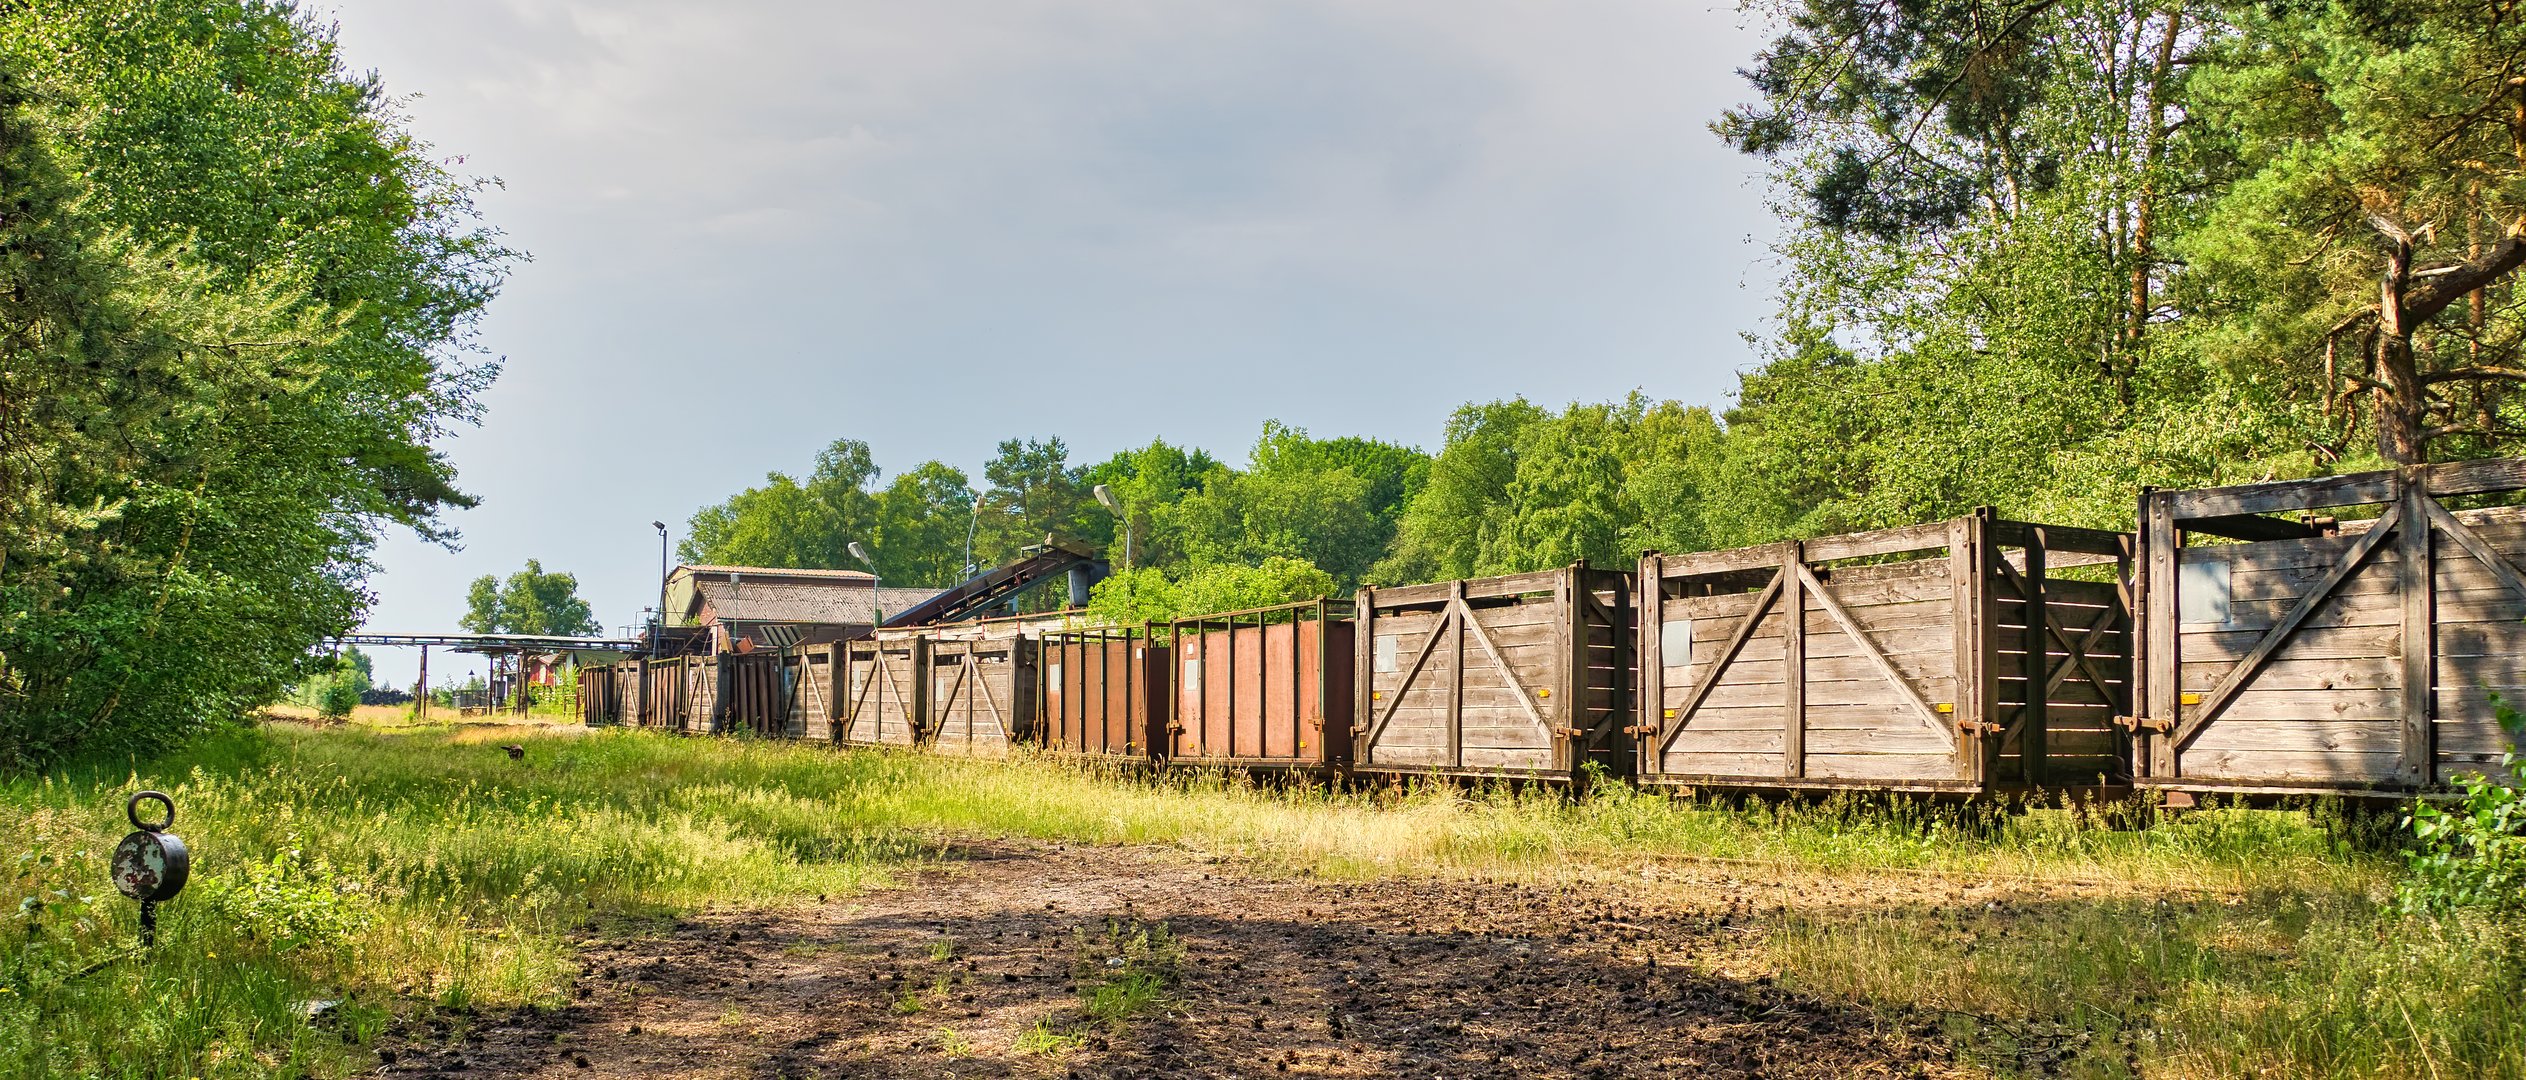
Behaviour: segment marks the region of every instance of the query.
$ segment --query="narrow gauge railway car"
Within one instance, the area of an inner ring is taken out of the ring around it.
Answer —
[[[662,658],[642,662],[640,726],[664,730],[680,730],[683,723],[688,686],[686,676],[687,658]]]
[[[1181,619],[1171,624],[1174,711],[1163,753],[1169,764],[1248,768],[1339,771],[1349,762],[1355,663],[1353,605],[1343,600],[1318,601]]]
[[[925,682],[928,638],[912,631],[880,631],[875,635],[841,643],[845,666],[839,682],[843,688],[836,718],[835,740],[847,745],[910,747],[920,744],[927,724]]]
[[[1634,708],[1633,574],[1581,566],[1469,581],[1363,590],[1358,594],[1353,771],[1361,773],[1503,776],[1569,781],[1591,762],[1618,777],[1632,773],[1632,744],[1625,732]]]
[[[1984,511],[1944,522],[1702,554],[1643,556],[1639,573],[1641,720],[1634,728],[1643,783],[1694,788],[1910,790],[1978,794],[2040,786],[2106,786],[2127,781],[2126,740],[2112,719],[2130,708],[2131,633],[2122,591],[2131,563],[2129,534],[2008,521]],[[2113,581],[2057,576],[2075,565],[2113,568]]]
[[[715,658],[717,668],[714,730],[722,732],[746,732],[763,738],[787,737],[789,692],[784,680],[784,656],[775,650],[724,654]]]
[[[682,700],[683,709],[676,726],[687,734],[711,734],[720,731],[718,710],[721,694],[719,657],[684,657],[680,674],[684,685]]]
[[[645,661],[631,659],[618,661],[610,666],[609,686],[612,698],[610,709],[610,723],[638,726],[641,721],[643,679],[642,674]]]
[[[2141,497],[2142,705],[2137,722],[2139,784],[2168,790],[2170,803],[2211,791],[2245,795],[2324,794],[2400,796],[2440,789],[2455,774],[2491,768],[2507,743],[2489,699],[2526,700],[2526,506],[2526,460],[2494,459],[2351,475],[2197,490],[2145,492]],[[2349,508],[2375,518],[2338,522],[2317,513]]]
[[[584,666],[578,669],[577,700],[578,713],[583,724],[589,726],[603,726],[615,723],[616,698],[613,687],[616,666],[608,664]]]
[[[918,713],[926,717],[926,742],[937,752],[970,756],[1003,756],[1013,747],[1036,737],[1037,669],[1037,640],[1014,632],[1005,637],[930,640],[919,669],[925,673],[918,691],[927,697]]]
[[[1169,682],[1171,648],[1157,642],[1150,626],[1045,633],[1040,640],[1042,680],[1041,745],[1051,753],[1106,759],[1148,762],[1162,759],[1171,709]]]
[[[844,646],[838,642],[801,647],[787,651],[781,657],[786,709],[782,735],[812,741],[832,741],[835,737],[834,719],[838,712],[839,696],[836,692],[836,674],[842,667],[840,659]]]

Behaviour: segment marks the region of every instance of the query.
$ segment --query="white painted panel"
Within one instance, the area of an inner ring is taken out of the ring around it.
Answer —
[[[2232,578],[2230,560],[2217,559],[2183,564],[2178,583],[2179,621],[2183,623],[2225,624],[2229,622]]]

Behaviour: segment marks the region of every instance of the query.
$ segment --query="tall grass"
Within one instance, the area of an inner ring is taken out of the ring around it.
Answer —
[[[2044,911],[1966,912],[1898,904],[1785,912],[1762,940],[1782,974],[1812,990],[1899,1010],[1952,1009],[2004,1034],[2028,1023],[2076,1032],[2074,1058],[2186,1075],[2390,1076],[2415,1054],[2395,1052],[2375,997],[2355,995],[2391,963],[2425,973],[2429,991],[2395,999],[2434,1061],[2512,1075],[2516,1029],[2491,996],[2457,986],[2476,944],[2385,916],[2387,825],[2333,808],[2205,812],[2145,825],[2056,807],[2017,811],[1842,799],[1785,806],[1677,802],[1608,784],[1583,801],[1533,789],[1373,788],[1340,794],[1199,772],[1154,778],[1044,760],[994,762],[640,733],[269,728],[218,739],[162,763],[62,773],[0,785],[0,853],[19,853],[0,899],[18,920],[0,951],[0,1074],[46,1077],[345,1075],[369,1063],[363,1046],[397,1012],[556,1005],[568,993],[574,940],[713,904],[776,904],[864,889],[980,837],[1167,844],[1244,860],[1264,871],[1359,879],[1398,875],[1507,877],[1637,873],[1641,864],[1682,859],[1743,861],[1748,877],[1946,875],[2079,883],[2078,899]],[[124,946],[133,932],[132,904],[104,897],[102,854],[122,831],[121,798],[142,786],[172,791],[198,859],[194,889],[164,908],[160,948],[81,978],[70,974]],[[346,1002],[314,1026],[301,1002]],[[529,748],[522,764],[499,749],[510,741]]]

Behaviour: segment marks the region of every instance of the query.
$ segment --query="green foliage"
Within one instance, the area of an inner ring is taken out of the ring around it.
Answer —
[[[1383,584],[1509,573],[1562,566],[1583,560],[1606,567],[1628,566],[1643,549],[1696,550],[1709,536],[1705,492],[1720,467],[1721,430],[1707,410],[1633,396],[1620,404],[1572,405],[1555,415],[1522,399],[1461,407],[1448,424],[1445,447],[1429,466],[1427,480],[1400,515],[1395,542],[1371,576]]]
[[[1150,923],[1109,919],[1102,935],[1091,937],[1083,930],[1073,932],[1073,980],[1086,1018],[1118,1035],[1132,1018],[1166,1006],[1169,989],[1179,976],[1184,950],[1164,922]]]
[[[2477,907],[2512,916],[2526,912],[2526,787],[2521,787],[2516,741],[2526,738],[2526,718],[2504,700],[2495,699],[2495,712],[2510,741],[2494,770],[2460,775],[2452,783],[2463,795],[2452,809],[2428,802],[2416,803],[2405,821],[2414,839],[2407,873],[2399,896],[2406,910],[2439,912]]]
[[[333,677],[322,681],[315,695],[315,706],[325,718],[338,720],[349,716],[361,702],[362,687],[349,679]]]
[[[1167,572],[1148,568],[1118,573],[1096,584],[1087,611],[1098,619],[1120,625],[1162,623],[1178,618],[1298,603],[1333,596],[1337,588],[1333,576],[1301,560],[1271,555],[1256,565],[1197,563],[1170,576]]]
[[[193,902],[276,953],[286,953],[299,948],[343,949],[378,916],[374,899],[362,883],[338,875],[332,867],[292,849],[276,852],[267,860],[243,864],[235,875],[210,874],[195,886],[199,896]]]
[[[357,624],[368,553],[380,528],[398,524],[440,538],[439,510],[469,504],[429,440],[471,417],[494,368],[464,359],[474,320],[516,257],[472,218],[473,188],[406,132],[375,84],[343,70],[327,29],[284,5],[247,0],[94,4],[41,0],[0,10],[0,400],[29,405],[0,411],[0,770],[18,770],[77,751],[128,752],[160,746],[279,696],[312,644]]]
[[[460,619],[460,625],[470,632],[551,636],[583,636],[595,634],[601,629],[588,604],[577,595],[575,574],[544,571],[538,560],[529,559],[522,570],[502,580],[486,575],[474,580],[468,591],[468,613]]]

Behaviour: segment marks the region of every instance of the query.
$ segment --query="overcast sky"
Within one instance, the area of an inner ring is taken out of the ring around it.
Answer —
[[[1001,437],[1060,435],[1081,463],[1160,437],[1241,461],[1265,419],[1435,448],[1457,403],[1520,395],[1552,405],[1630,393],[1722,405],[1774,294],[1759,181],[1705,126],[1747,93],[1735,75],[1760,42],[1740,14],[1711,0],[1033,2],[321,0],[355,69],[376,69],[437,153],[503,183],[480,208],[531,256],[487,314],[480,343],[507,362],[480,427],[446,444],[481,508],[457,515],[458,552],[396,536],[381,547],[371,631],[453,631],[471,578],[514,571],[530,556],[575,575],[609,631],[634,621],[656,593],[656,519],[671,524],[776,470],[798,473],[835,437],[865,438],[890,474],[935,457],[975,473]],[[380,680],[410,683],[413,657],[382,653]]]

